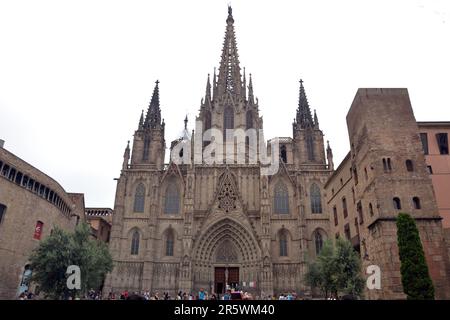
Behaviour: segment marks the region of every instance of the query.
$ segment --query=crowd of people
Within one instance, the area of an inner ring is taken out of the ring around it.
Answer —
[[[293,292],[282,293],[278,295],[264,295],[253,297],[253,295],[247,291],[231,289],[222,294],[210,293],[202,288],[197,293],[191,292],[189,293],[180,291],[174,295],[172,295],[168,292],[164,292],[161,294],[157,291],[151,294],[149,290],[139,292],[137,291],[129,292],[127,289],[119,293],[115,292],[110,292],[106,298],[108,300],[254,300],[252,299],[261,300],[297,300],[298,298],[297,294]],[[81,299],[86,300],[100,300],[104,299],[101,291],[91,289]],[[18,300],[31,300],[35,298],[35,296],[32,292],[26,291],[19,295]],[[70,295],[66,299],[71,300],[73,299]],[[80,298],[76,298],[76,300],[80,300]]]
[[[189,293],[180,291],[176,294],[171,296],[169,292],[164,292],[161,294],[157,291],[151,294],[149,290],[138,292],[139,291],[130,292],[126,289],[120,293],[110,292],[107,298],[109,300],[254,300],[252,299],[261,300],[297,300],[299,296],[294,292],[281,293],[280,295],[263,295],[254,297],[251,293],[241,290],[237,290],[231,289],[222,294],[210,293],[202,288],[197,293],[191,292]]]

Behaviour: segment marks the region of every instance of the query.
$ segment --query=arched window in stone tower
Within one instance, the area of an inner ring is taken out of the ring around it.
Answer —
[[[134,203],[134,212],[140,212],[140,213],[144,212],[145,196],[145,188],[143,184],[141,182],[137,187],[135,192]]]
[[[317,256],[318,255],[319,255],[322,249],[323,245],[323,239],[322,235],[319,230],[316,230],[314,233],[315,251]]]
[[[204,120],[203,118],[204,124],[204,131],[202,132],[205,132],[210,129],[211,129],[212,125],[212,122],[211,113],[209,110],[205,110],[204,113]],[[203,147],[205,147],[209,145],[211,143],[208,141],[203,141]]]
[[[283,144],[280,148],[280,157],[283,162],[283,163],[287,163],[287,152],[285,144],[284,146]]]
[[[228,106],[227,106],[224,111],[224,123],[223,127],[224,131],[224,139],[226,138],[225,134],[227,129],[234,129],[234,111],[232,107]]]
[[[168,230],[166,237],[165,251],[165,255],[168,256],[173,256],[174,254],[174,234],[172,230]]]
[[[281,257],[285,257],[288,256],[288,236],[286,230],[281,230],[279,234],[279,254]]]
[[[149,153],[150,143],[150,139],[147,137],[145,137],[144,140],[143,157],[143,159],[144,161],[149,159]]]
[[[322,209],[321,196],[320,188],[316,185],[318,184],[313,183],[311,186],[310,190],[311,208],[311,212],[314,214],[322,213]]]
[[[140,235],[138,231],[139,230],[134,230],[133,235],[132,233],[131,250],[131,255],[138,255],[139,251]]]
[[[399,210],[401,210],[401,201],[398,197],[394,197],[393,199],[393,203],[394,209]]]
[[[253,127],[253,115],[252,111],[248,110],[250,111],[247,111],[246,116],[246,129],[254,128]]]
[[[180,203],[180,195],[179,190],[175,182],[174,181],[170,181],[167,187],[165,195],[165,200],[164,213],[169,214],[177,214],[179,213]]]
[[[420,198],[418,197],[413,197],[413,201],[414,209],[421,209],[421,205]]]
[[[279,181],[275,186],[274,191],[274,213],[277,214],[288,214],[289,212],[289,195],[288,190],[286,186],[283,182]]]
[[[204,131],[205,131],[211,128],[211,112],[209,110],[205,110],[204,113]]]
[[[314,153],[314,144],[313,139],[312,132],[307,132],[306,137],[306,147],[308,156],[308,160],[312,161],[315,160]]]

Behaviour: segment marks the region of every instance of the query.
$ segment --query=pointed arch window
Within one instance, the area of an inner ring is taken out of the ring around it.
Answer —
[[[224,133],[226,133],[226,130],[229,129],[234,129],[234,111],[232,107],[228,106],[227,106],[224,111],[224,123],[223,127],[224,129]]]
[[[320,188],[316,185],[318,184],[313,183],[311,186],[310,190],[311,206],[311,211],[313,214],[317,214],[322,213],[321,193]]]
[[[421,203],[419,197],[413,197],[413,201],[414,209],[421,209]]]
[[[211,129],[212,125],[212,122],[211,113],[209,110],[205,110],[204,113],[204,132]],[[203,141],[203,147],[205,147],[209,145],[210,143],[210,141]]]
[[[410,172],[414,171],[414,168],[412,160],[408,159],[405,162],[406,168],[408,172]]]
[[[131,255],[138,255],[139,252],[140,236],[139,232],[136,230],[134,230],[132,235],[131,248]]]
[[[167,234],[165,248],[165,255],[168,256],[173,256],[174,254],[174,235],[172,230],[169,230]]]
[[[399,198],[398,197],[394,197],[393,200],[393,204],[395,209],[397,210],[401,210],[401,202]]]
[[[285,144],[284,146],[283,144],[280,148],[280,157],[283,162],[283,163],[287,163],[287,152]]]
[[[147,137],[145,137],[144,140],[143,157],[143,159],[144,161],[149,159],[149,155],[150,139]]]
[[[204,131],[205,131],[211,128],[211,112],[209,110],[205,110],[204,117]]]
[[[250,111],[247,111],[246,116],[246,129],[254,128],[253,127],[253,115],[252,111],[248,110]]]
[[[315,157],[314,156],[314,146],[312,134],[311,132],[308,132],[306,136],[306,143],[308,158],[308,160],[313,161]]]
[[[140,213],[144,212],[145,198],[145,188],[143,184],[141,182],[137,187],[135,192],[134,203],[134,212],[138,212]]]
[[[3,220],[3,215],[4,217],[7,207],[5,205],[0,203],[0,224],[1,224]]]
[[[319,255],[323,247],[323,238],[321,233],[319,232],[321,231],[316,230],[315,232],[314,239],[315,243],[315,247],[316,255]]]
[[[277,214],[288,214],[289,212],[289,194],[286,185],[282,182],[281,181],[276,184],[274,192],[274,213]]]
[[[279,253],[281,257],[287,257],[288,255],[288,241],[287,232],[284,230],[283,229],[280,233],[279,238]]]
[[[169,214],[177,214],[179,213],[180,203],[180,197],[179,190],[175,182],[174,181],[170,181],[167,187],[165,197],[165,202],[164,213]]]

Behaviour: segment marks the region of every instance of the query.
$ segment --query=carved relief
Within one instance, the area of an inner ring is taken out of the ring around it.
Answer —
[[[218,199],[219,203],[218,207],[226,213],[228,213],[236,209],[237,205],[236,203],[238,198],[236,189],[231,172],[230,173],[228,169],[223,175],[222,181],[219,185],[219,191],[217,199]]]
[[[237,263],[238,261],[238,256],[233,244],[229,240],[225,240],[222,245],[221,245],[217,251],[216,258],[216,262],[225,263]]]

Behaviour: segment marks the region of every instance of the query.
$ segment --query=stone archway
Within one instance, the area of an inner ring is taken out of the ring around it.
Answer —
[[[223,292],[227,284],[241,288],[243,287],[248,291],[258,291],[260,267],[261,263],[261,250],[256,240],[253,236],[250,230],[234,219],[227,217],[209,226],[199,237],[193,249],[193,287],[195,291],[203,288],[211,292]],[[253,284],[252,288],[249,284]]]

